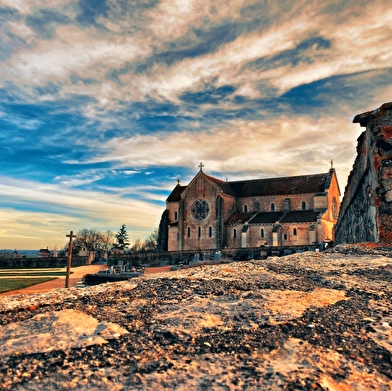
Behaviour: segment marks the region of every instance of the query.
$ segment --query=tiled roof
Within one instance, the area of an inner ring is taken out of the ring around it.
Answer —
[[[264,223],[266,224],[270,223],[272,224],[280,221],[280,220],[284,215],[287,212],[281,211],[279,212],[260,212],[248,223],[253,224],[260,224]]]
[[[169,196],[166,201],[169,202],[177,202],[181,200],[181,196],[182,192],[186,189],[187,186],[182,186],[178,184],[175,187],[172,192]]]
[[[235,213],[231,215],[225,222],[226,225],[239,224],[243,224],[246,222],[251,218],[252,214],[253,213]]]
[[[206,177],[214,183],[220,188],[222,189],[225,194],[233,196],[237,196],[236,195],[230,185],[230,182],[220,180],[211,176],[206,175]]]
[[[323,174],[307,175],[291,177],[287,177],[264,179],[248,180],[232,182],[228,182],[234,194],[238,197],[263,196],[276,195],[281,195],[300,194],[324,192],[328,177],[329,177],[330,173],[325,173]]]
[[[312,210],[300,210],[296,211],[292,211],[284,212],[286,211],[274,212],[260,212],[253,218],[249,222],[249,224],[263,224],[284,223],[290,223],[313,222],[317,222],[317,218],[320,212],[316,212]]]
[[[320,213],[319,211],[317,212],[310,210],[300,210],[296,211],[290,211],[284,216],[280,222],[282,223],[301,222],[317,222],[317,218]]]
[[[281,195],[285,195],[317,193],[324,193],[330,184],[333,170],[332,168],[328,173],[309,175],[263,179],[246,180],[229,182],[221,180],[203,173],[208,179],[216,185],[226,194],[235,197],[270,196]],[[177,202],[181,200],[181,194],[187,187],[178,184],[166,200],[168,202]]]

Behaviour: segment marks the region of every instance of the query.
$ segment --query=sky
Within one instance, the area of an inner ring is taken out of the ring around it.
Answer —
[[[310,174],[327,172],[333,159],[342,194],[356,154],[356,140],[364,129],[351,121],[355,115],[376,108],[392,99],[392,8],[386,0],[215,0],[0,0],[0,249],[63,248],[67,241],[66,234],[86,228],[117,232],[124,223],[131,240],[144,239],[157,227],[167,198],[179,179],[184,186],[193,178],[201,161],[206,173],[221,179],[236,180]]]

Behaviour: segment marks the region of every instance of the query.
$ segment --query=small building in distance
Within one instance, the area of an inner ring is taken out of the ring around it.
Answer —
[[[178,183],[166,200],[166,208],[161,219],[158,243],[159,249],[165,251],[218,250],[226,248],[238,248],[313,245],[333,240],[333,229],[338,217],[340,205],[340,192],[335,170],[333,167],[327,173],[289,177],[247,180],[228,182],[205,174],[201,163],[200,170],[187,186],[183,186]]]
[[[51,255],[50,251],[47,246],[47,248],[45,249],[40,249],[38,252],[38,258],[50,257]]]
[[[77,255],[83,257],[88,257],[90,253],[90,250],[84,245],[79,251]]]

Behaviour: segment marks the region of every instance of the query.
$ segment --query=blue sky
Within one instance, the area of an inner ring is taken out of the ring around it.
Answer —
[[[222,179],[258,178],[327,172],[333,158],[342,193],[355,156],[356,140],[362,130],[351,121],[356,114],[373,109],[392,99],[392,9],[387,1],[345,0],[318,1],[220,0],[215,1],[167,0],[0,0],[0,248],[30,249],[64,247],[67,232],[88,228],[116,231],[126,223],[131,240],[143,239],[157,226],[167,198],[179,177],[184,185],[197,173],[200,160],[205,164],[204,172]]]

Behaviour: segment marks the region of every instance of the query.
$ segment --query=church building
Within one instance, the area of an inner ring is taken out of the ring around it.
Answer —
[[[166,207],[160,223],[159,246],[164,251],[219,250],[227,248],[284,247],[315,245],[333,240],[333,227],[337,220],[340,206],[340,192],[335,170],[332,166],[328,173],[277,178],[234,181],[224,181],[206,174],[203,170],[203,164],[199,163],[200,170],[187,186],[182,186],[179,181],[166,201]]]

